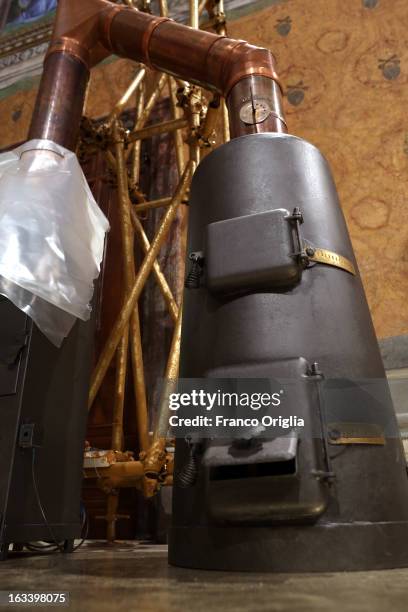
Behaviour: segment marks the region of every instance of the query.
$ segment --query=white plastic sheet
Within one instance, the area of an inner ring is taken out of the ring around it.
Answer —
[[[0,292],[31,317],[42,331],[55,345],[59,346],[72,327],[77,317],[85,321],[89,318],[91,309],[90,304],[93,292],[93,283],[99,274],[103,256],[105,235],[109,228],[108,221],[97,205],[88,186],[75,154],[51,141],[43,140],[32,140],[10,152],[0,155]]]

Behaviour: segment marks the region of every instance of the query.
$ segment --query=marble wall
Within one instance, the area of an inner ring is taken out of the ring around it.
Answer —
[[[252,3],[253,12],[248,12],[248,1],[229,25],[229,34],[272,49],[277,58],[285,94],[285,106],[290,132],[306,139],[319,147],[331,163],[363,278],[377,333],[381,337],[408,334],[408,225],[405,221],[408,204],[406,181],[408,169],[408,129],[405,105],[408,76],[408,45],[406,41],[407,0],[272,0]],[[35,83],[30,79],[14,85],[0,101],[0,147],[4,148],[25,138],[35,98]],[[104,63],[93,71],[87,102],[87,113],[95,117],[104,115],[129,81],[135,65],[125,60]]]

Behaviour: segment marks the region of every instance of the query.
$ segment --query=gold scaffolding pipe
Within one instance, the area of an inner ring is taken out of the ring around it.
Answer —
[[[201,15],[205,9],[207,4],[208,0],[201,0],[201,3],[200,1],[198,10],[200,17]]]
[[[158,476],[162,471],[166,458],[167,433],[169,426],[169,396],[174,391],[178,376],[179,370],[180,349],[182,320],[182,305],[180,305],[179,312],[176,325],[174,329],[173,336],[166,368],[164,386],[161,395],[157,420],[155,428],[152,442],[148,450],[143,459],[144,471],[146,478],[144,485],[144,491],[146,496],[151,496],[155,490],[151,483],[155,483]]]
[[[200,148],[198,136],[199,135],[200,119],[200,111],[198,110],[201,106],[201,91],[193,91],[193,92],[189,100],[189,108],[188,110],[189,124],[191,132],[189,143],[190,161],[194,162],[194,171],[200,161]]]
[[[182,135],[180,131],[176,130],[173,135],[176,155],[176,160],[179,177],[181,176],[184,170],[185,163],[184,154],[184,143]],[[177,84],[174,78],[167,74],[167,81],[172,114],[174,119],[178,119],[182,116],[182,112],[177,103]],[[159,0],[160,17],[168,17],[168,5],[167,0]]]
[[[122,336],[116,355],[115,393],[113,407],[112,427],[111,446],[113,450],[123,450],[123,415],[126,379],[128,350],[129,326],[127,325]]]
[[[141,115],[136,122],[135,129],[139,129],[144,126],[145,123],[148,119],[154,106],[156,103],[160,95],[162,90],[166,83],[166,74],[161,74],[159,78],[158,82],[154,90],[150,96]]]
[[[142,128],[148,119],[151,113],[153,108],[157,101],[165,84],[166,84],[167,76],[166,74],[161,74],[155,88],[148,99],[145,106],[143,111],[136,121],[133,132]],[[134,145],[131,145],[126,152],[125,159],[127,160],[132,151]]]
[[[193,28],[198,29],[199,27],[199,4],[198,0],[189,0],[190,12],[190,26]]]
[[[229,116],[225,98],[221,98],[221,106],[223,137],[224,142],[228,142],[230,138]],[[223,36],[227,36],[227,31],[224,17],[223,23],[218,23],[215,28],[217,34]],[[216,14],[219,16],[224,16],[224,0],[219,0],[216,4],[215,2]]]
[[[130,98],[142,83],[146,75],[146,70],[143,66],[138,72],[136,76],[123,95],[120,99],[115,105],[113,109],[109,115],[106,121],[106,126],[111,126],[114,121],[120,116]]]
[[[93,373],[91,380],[89,396],[89,406],[91,406],[99,389],[114,354],[119,343],[125,327],[133,311],[137,301],[149,275],[162,245],[168,234],[171,225],[176,215],[178,206],[184,198],[187,189],[193,172],[194,164],[189,162],[181,178],[172,202],[164,215],[155,237],[151,244],[150,248],[143,261],[138,272],[134,285],[113,327]]]
[[[141,162],[141,148],[142,144],[140,140],[135,142],[133,146],[131,164],[131,178],[135,186],[139,185]],[[143,82],[141,88],[139,89],[136,107],[136,111],[135,126],[138,119],[141,115],[143,111],[145,99],[145,85]]]
[[[170,288],[157,260],[153,265],[153,272],[168,308],[173,321],[177,321],[178,313],[179,310]],[[142,224],[133,209],[131,209],[131,215],[135,230],[140,243],[145,254],[149,251],[151,245],[144,231]]]
[[[169,396],[173,389],[177,380],[179,372],[180,352],[182,321],[182,304],[180,304],[176,325],[174,329],[170,351],[165,374],[165,386],[160,405],[156,428],[155,427],[153,438],[153,443],[160,438],[166,439],[169,425]]]
[[[200,132],[200,135],[204,142],[208,142],[211,136],[215,132],[220,110],[220,99],[218,95],[215,95],[212,101],[209,103],[203,127]]]
[[[123,450],[123,423],[124,405],[128,358],[129,332],[129,322],[125,327],[116,354],[115,391],[114,396],[112,425],[111,446],[112,450]],[[132,237],[129,230],[126,207],[123,195],[123,177],[118,174],[120,169],[118,149],[119,144],[119,131],[114,112],[110,117],[115,122],[113,126],[113,134],[115,143],[116,160],[112,154],[111,162],[117,171],[119,213],[122,242],[122,254],[125,283],[124,301],[132,278],[132,271],[131,266],[135,264],[132,259]],[[106,539],[113,542],[116,537],[116,524],[119,496],[117,492],[110,492],[107,498],[105,521],[106,519]]]
[[[128,138],[129,142],[133,142],[137,140],[141,140],[172,131],[182,129],[188,127],[188,123],[186,119],[182,118],[178,118],[163,122],[143,128],[134,131],[130,133]]]
[[[156,260],[153,266],[153,271],[172,318],[176,321],[178,314],[178,308],[173,296],[170,288],[160,268],[158,261]],[[146,254],[150,247],[150,243],[144,231],[142,224],[131,206],[130,209],[133,225],[144,252]],[[139,159],[139,163],[133,165],[133,179],[135,183],[139,183],[140,167],[140,156]],[[135,145],[134,155],[140,155],[140,141],[138,141],[138,151]],[[142,111],[138,105],[137,117],[139,117]],[[172,199],[173,198],[166,198],[166,204],[170,204]],[[151,202],[149,208],[154,208],[157,206],[153,206],[154,202]],[[166,0],[161,0],[161,4],[167,5]],[[160,206],[164,204],[159,199]],[[140,103],[140,95],[138,103]]]
[[[132,209],[136,212],[141,212],[152,209],[167,206],[172,202],[172,197],[166,197],[160,199],[144,202],[140,204],[133,205]]]
[[[127,461],[123,462],[117,462],[106,468],[85,468],[83,471],[84,478],[89,479],[97,479],[102,485],[102,487],[107,489],[127,487],[134,487],[139,484],[144,475],[144,471],[142,463],[139,461]]]
[[[125,296],[125,302],[135,282],[134,248],[133,239],[133,229],[130,214],[130,208],[128,195],[127,170],[124,158],[124,144],[120,136],[117,123],[115,123],[113,132],[115,143],[115,149],[118,187],[118,196],[120,211],[124,262]],[[148,427],[148,417],[144,373],[142,348],[138,305],[136,300],[130,319],[130,337],[133,379],[135,392],[137,426],[140,449],[144,450],[149,446]]]
[[[176,159],[179,176],[181,176],[184,170],[185,165],[184,146],[184,142],[182,134],[178,129],[174,133],[174,142],[176,155]],[[168,76],[168,85],[171,109],[174,119],[179,119],[182,115],[182,110],[178,107],[177,92],[177,85],[175,80],[170,76]]]
[[[168,5],[167,0],[159,0],[159,4],[160,16],[164,17],[168,17]]]

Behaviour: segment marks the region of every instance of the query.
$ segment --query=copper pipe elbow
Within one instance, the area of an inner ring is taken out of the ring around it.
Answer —
[[[115,6],[116,11],[102,17],[105,22],[103,28],[103,45],[116,54],[142,62],[153,68],[167,72],[217,92],[226,97],[234,85],[241,79],[254,75],[269,78],[279,83],[275,65],[275,60],[271,52],[266,49],[256,47],[244,41],[232,39],[185,26],[166,18],[158,17],[126,8]]]
[[[208,52],[206,62],[209,74],[214,75],[217,89],[226,99],[232,88],[242,79],[252,76],[262,76],[276,81],[281,89],[281,85],[276,70],[276,64],[274,56],[269,50],[251,45],[245,41],[231,39],[220,37],[211,47]]]

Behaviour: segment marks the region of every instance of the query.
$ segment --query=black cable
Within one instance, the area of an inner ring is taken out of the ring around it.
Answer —
[[[35,473],[35,448],[33,445],[32,450],[32,461],[31,465],[32,477],[32,482],[34,491],[39,509],[42,515],[43,520],[50,534],[51,539],[54,543],[56,548],[62,553],[64,553],[64,547],[58,542],[50,525],[48,521],[43,507],[41,501],[38,489]]]
[[[84,518],[81,531],[82,532],[85,526],[85,533],[82,538],[81,541],[72,549],[75,551],[81,546],[82,546],[86,539],[87,539],[89,531],[89,518],[84,505],[83,506]]]
[[[64,547],[62,543],[58,542],[52,529],[50,524],[47,519],[40,497],[35,472],[35,448],[33,445],[32,450],[32,461],[31,465],[32,477],[32,482],[37,504],[39,508],[44,522],[50,534],[52,542],[44,544],[34,543],[26,543],[25,546],[28,550],[35,552],[43,551],[50,552],[58,552],[65,553]],[[85,527],[85,533],[81,541],[72,549],[75,551],[82,545],[87,538],[89,530],[89,521],[85,506],[82,504],[83,518],[81,532],[82,533]]]

